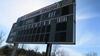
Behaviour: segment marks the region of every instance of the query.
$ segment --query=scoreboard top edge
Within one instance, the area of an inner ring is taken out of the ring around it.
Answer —
[[[31,17],[32,17],[45,13],[56,9],[59,8],[72,4],[75,4],[75,0],[62,0],[64,1],[60,1],[50,5],[39,9],[30,13],[27,14],[18,18],[17,22],[25,20]]]

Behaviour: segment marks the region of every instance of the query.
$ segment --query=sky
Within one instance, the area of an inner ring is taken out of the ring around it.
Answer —
[[[98,56],[100,56],[100,3],[99,3],[100,1],[98,0],[76,0],[76,44],[74,45],[57,45],[58,46],[58,50],[66,52],[68,52],[68,54],[65,53],[65,55],[76,56],[83,56],[87,53],[89,53],[93,52],[97,53]],[[38,9],[46,6],[56,2],[61,0],[0,0],[0,31],[3,31],[6,35],[4,37],[5,41],[4,40],[4,44],[5,42],[10,31],[13,23],[17,21],[17,18],[22,16],[26,14],[36,10]],[[27,49],[32,48],[39,47],[39,51],[42,52],[40,51],[45,51],[46,47],[46,45],[36,44],[27,44],[25,48]],[[52,45],[55,46],[56,46],[56,45]]]

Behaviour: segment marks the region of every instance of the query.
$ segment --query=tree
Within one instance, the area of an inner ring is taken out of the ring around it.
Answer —
[[[4,32],[2,31],[0,31],[0,46],[4,40],[3,38],[4,36]]]
[[[57,54],[58,48],[59,46],[58,45],[54,45],[53,47],[52,56],[56,56]]]
[[[22,49],[25,49],[26,47],[26,45],[24,44],[20,44]]]
[[[38,46],[35,46],[34,51],[37,52],[38,52],[39,48]]]
[[[56,45],[53,46],[52,56],[70,56],[68,52],[66,53],[65,54],[65,50],[60,48],[62,46]]]
[[[7,56],[11,55],[12,48],[10,47],[12,46],[6,45],[2,47],[1,50],[5,56]]]
[[[95,52],[90,52],[85,55],[87,56],[97,56],[97,53]]]
[[[65,56],[65,52],[62,48],[62,50],[58,50],[56,53],[57,56]],[[69,56],[68,52],[66,56]]]
[[[20,44],[18,45],[19,47],[17,49],[17,56],[20,55],[22,55],[26,53],[25,48],[25,44]]]

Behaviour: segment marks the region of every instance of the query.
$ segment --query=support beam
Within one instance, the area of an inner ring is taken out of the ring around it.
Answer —
[[[13,51],[11,55],[12,56],[17,56],[17,53],[16,55],[17,51],[18,45],[17,43],[14,43]]]
[[[46,55],[47,56],[51,56],[51,55],[52,43],[47,43]]]

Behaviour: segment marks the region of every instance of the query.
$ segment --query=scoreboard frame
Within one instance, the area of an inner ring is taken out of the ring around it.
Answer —
[[[7,42],[10,43],[22,43],[29,44],[27,43],[34,44],[45,44],[49,43],[56,44],[75,44],[76,37],[75,33],[76,35],[75,31],[76,29],[76,5],[74,0],[63,0],[65,1],[60,1],[53,4],[40,9],[25,15],[19,18],[18,19],[16,23],[14,23],[8,37]]]

